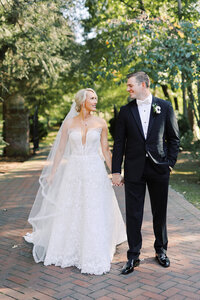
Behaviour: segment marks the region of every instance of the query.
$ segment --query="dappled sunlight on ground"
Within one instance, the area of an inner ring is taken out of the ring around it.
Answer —
[[[5,174],[6,173],[10,171],[12,171],[16,168],[22,165],[22,162],[10,162],[0,161],[0,176]]]
[[[189,175],[196,174],[196,171],[193,172],[189,171],[179,171],[175,170],[174,173],[175,174]]]

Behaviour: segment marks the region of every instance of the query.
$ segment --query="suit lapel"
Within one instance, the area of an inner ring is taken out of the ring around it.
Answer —
[[[147,140],[149,136],[152,129],[155,118],[155,114],[153,110],[153,105],[152,107],[151,105],[151,110],[150,115],[148,128],[147,135]],[[152,100],[152,105],[155,103],[156,103],[155,97],[153,95]]]
[[[134,100],[132,101],[131,110],[132,114],[135,120],[139,130],[143,137],[143,139],[144,137],[145,139],[144,134],[141,121],[138,109],[136,102],[136,100]]]

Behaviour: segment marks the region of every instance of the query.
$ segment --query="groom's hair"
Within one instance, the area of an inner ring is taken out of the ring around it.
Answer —
[[[135,77],[138,84],[139,83],[145,82],[147,88],[150,87],[150,81],[149,77],[145,72],[141,71],[133,73],[131,73],[127,75],[127,79],[133,77]]]

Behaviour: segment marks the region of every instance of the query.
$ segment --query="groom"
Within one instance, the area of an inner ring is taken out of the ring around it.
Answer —
[[[124,172],[126,207],[126,223],[129,249],[127,253],[128,260],[122,270],[122,274],[127,274],[133,271],[134,267],[138,266],[140,262],[139,257],[142,244],[141,228],[142,224],[145,193],[147,184],[149,192],[153,218],[153,226],[155,238],[154,244],[156,259],[161,266],[165,267],[169,267],[170,261],[166,254],[168,241],[166,224],[168,189],[170,172],[175,165],[179,149],[179,133],[177,123],[172,106],[169,102],[153,96],[150,91],[150,81],[148,75],[143,72],[128,74],[127,88],[130,98],[134,100],[122,107],[119,114],[116,129],[112,165],[112,180],[114,185],[118,186],[122,185],[121,168],[124,153],[125,155]]]

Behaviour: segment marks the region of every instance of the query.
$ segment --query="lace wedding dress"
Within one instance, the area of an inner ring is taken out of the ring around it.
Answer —
[[[101,128],[92,128],[87,131],[85,144],[82,143],[82,134],[81,129],[73,128],[68,131],[68,154],[64,153],[62,162],[57,169],[54,179],[48,190],[45,193],[45,187],[40,191],[44,198],[41,206],[37,208],[37,202],[34,206],[35,211],[34,216],[30,214],[29,221],[33,227],[33,233],[28,234],[24,237],[27,242],[33,243],[33,255],[36,262],[44,261],[44,265],[53,265],[64,267],[75,266],[85,273],[98,275],[109,272],[112,259],[115,252],[116,245],[121,243],[126,240],[126,236],[125,227],[111,183],[106,171],[104,163],[99,153],[101,132]]]

